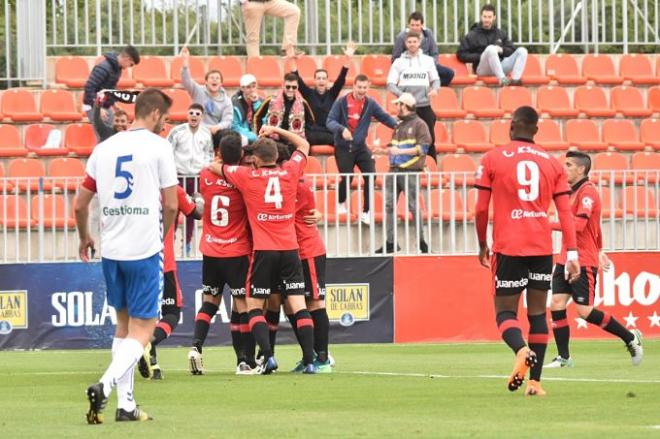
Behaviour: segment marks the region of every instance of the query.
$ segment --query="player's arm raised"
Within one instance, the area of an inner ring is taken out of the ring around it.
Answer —
[[[267,125],[263,125],[259,133],[260,136],[269,136],[273,134],[279,135],[282,139],[286,140],[294,146],[301,152],[308,157],[310,149],[310,145],[306,139],[292,132],[281,129],[282,128]]]

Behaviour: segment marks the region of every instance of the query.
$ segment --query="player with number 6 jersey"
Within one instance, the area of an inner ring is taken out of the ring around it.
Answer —
[[[511,127],[511,143],[488,152],[483,156],[477,173],[475,186],[478,190],[475,220],[480,248],[479,260],[482,265],[492,269],[497,324],[504,340],[516,355],[514,369],[508,381],[508,390],[515,391],[521,386],[527,371],[531,369],[526,395],[545,395],[540,383],[543,359],[547,345],[548,331],[546,316],[547,291],[550,287],[553,251],[550,225],[547,212],[551,202],[555,202],[568,248],[567,273],[573,281],[579,272],[574,224],[571,217],[568,196],[570,192],[565,172],[558,160],[533,143],[533,139],[538,130],[538,115],[532,107],[520,107],[514,112]],[[517,317],[518,305],[521,293],[527,289],[527,311],[530,328],[527,347]],[[487,243],[487,228],[491,195],[494,203],[493,236],[493,260],[488,262],[490,250]]]

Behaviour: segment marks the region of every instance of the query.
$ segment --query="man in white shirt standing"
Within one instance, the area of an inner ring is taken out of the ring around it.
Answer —
[[[180,184],[185,190],[187,194],[191,196],[197,191],[198,185],[197,177],[202,169],[206,167],[212,160],[214,155],[212,135],[209,127],[201,123],[204,116],[204,108],[199,103],[192,103],[188,110],[187,123],[181,124],[176,127],[169,133],[168,138],[173,150],[175,163]],[[191,241],[194,229],[194,218],[190,217],[186,221],[186,254],[190,254],[191,246]]]
[[[177,211],[176,172],[172,151],[167,141],[158,136],[166,119],[173,100],[157,89],[147,89],[138,96],[135,106],[136,120],[130,129],[119,133],[97,145],[87,163],[86,177],[81,186],[75,209],[80,242],[79,255],[84,262],[89,261],[88,251],[95,248],[88,229],[89,203],[97,192],[100,206],[102,264],[107,290],[107,301],[117,312],[117,325],[112,345],[112,361],[98,383],[88,386],[87,395],[90,406],[86,416],[89,424],[104,423],[103,411],[113,387],[117,387],[118,403],[115,421],[144,421],[152,418],[137,407],[133,395],[133,371],[156,326],[163,286],[163,237],[174,222]]]

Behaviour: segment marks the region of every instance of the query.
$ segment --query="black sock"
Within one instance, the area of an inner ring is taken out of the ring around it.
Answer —
[[[314,324],[311,316],[308,310],[304,309],[297,312],[295,316],[297,331],[299,337],[299,341],[303,354],[303,364],[307,365],[312,363],[314,359]]]
[[[272,352],[269,339],[268,326],[264,317],[261,309],[254,309],[249,311],[249,324],[250,330],[265,359],[267,359],[272,356]]]
[[[244,354],[242,345],[241,341],[240,322],[240,312],[232,311],[230,319],[230,332],[232,341],[232,345],[237,359],[237,364],[244,360]]]
[[[275,311],[267,310],[265,316],[268,326],[269,334],[269,338],[271,349],[274,355],[279,321],[279,312]]]
[[[170,335],[176,327],[179,321],[180,313],[176,312],[177,313],[170,313],[164,314],[158,323],[154,331],[153,336],[153,340],[151,341],[152,347],[156,346]]]
[[[256,343],[254,338],[250,330],[249,325],[249,316],[247,312],[240,314],[240,323],[241,343],[244,350],[245,360],[248,364],[252,368],[256,367],[255,357]]]
[[[193,341],[192,346],[197,348],[197,349],[201,354],[203,345],[208,334],[211,320],[214,317],[218,310],[219,306],[209,302],[203,302],[201,307],[195,318],[195,324]]]
[[[604,329],[606,331],[622,339],[627,344],[634,340],[634,335],[609,314],[601,311],[595,308],[593,308],[590,314],[587,316],[586,321],[592,324],[597,325]]]
[[[504,311],[497,314],[496,321],[502,338],[509,347],[513,350],[514,354],[524,347],[526,346],[518,320],[515,312],[511,311]]]
[[[291,314],[289,314],[286,316],[290,324],[295,336],[298,343],[300,345],[300,341],[296,324],[296,320],[295,315]]]
[[[528,319],[530,326],[528,340],[530,349],[535,352],[538,361],[536,365],[531,368],[530,373],[530,379],[540,381],[548,339],[548,328],[545,311],[543,314],[530,316],[528,314]]]
[[[325,308],[310,311],[314,324],[314,349],[317,355],[319,362],[326,362],[328,358],[329,328],[329,320],[327,312]]]
[[[570,327],[567,320],[566,310],[561,310],[559,311],[551,311],[552,319],[552,328],[558,351],[558,355],[567,360],[570,356],[569,351]]]

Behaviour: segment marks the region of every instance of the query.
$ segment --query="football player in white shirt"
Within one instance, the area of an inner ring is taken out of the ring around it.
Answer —
[[[103,422],[103,411],[113,387],[117,386],[118,402],[115,421],[144,421],[152,418],[137,407],[133,395],[133,370],[154,330],[158,316],[163,285],[163,237],[174,223],[177,210],[177,174],[171,147],[167,141],[157,135],[161,130],[173,101],[158,89],[147,89],[138,96],[135,105],[136,120],[129,130],[118,133],[96,146],[88,161],[85,180],[82,184],[75,208],[77,225],[80,239],[79,254],[83,261],[88,261],[88,251],[94,248],[94,242],[89,234],[88,225],[89,204],[94,194],[98,193],[100,208],[102,265],[107,287],[107,302],[117,311],[117,326],[112,345],[112,361],[99,382],[90,386],[86,391],[90,406],[87,416],[88,424],[99,424]]]

